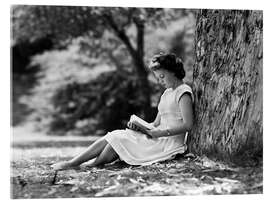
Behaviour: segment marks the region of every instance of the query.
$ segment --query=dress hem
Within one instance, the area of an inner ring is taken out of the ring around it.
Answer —
[[[127,155],[127,151],[122,148],[121,146],[116,143],[113,142],[113,140],[109,139],[106,135],[105,140],[108,142],[118,155],[120,159],[121,160],[125,161],[127,164],[132,165],[151,165],[151,164],[163,161],[168,160],[172,158],[176,155],[179,154],[184,154],[187,149],[187,147],[185,143],[182,147],[172,151],[165,154],[159,158],[155,159],[156,160],[142,161],[140,162],[139,160],[137,161],[133,159]]]

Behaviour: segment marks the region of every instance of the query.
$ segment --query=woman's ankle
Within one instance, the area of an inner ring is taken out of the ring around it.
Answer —
[[[72,161],[73,160],[69,160],[68,162],[67,160],[67,164],[72,167],[75,167],[81,165],[77,163]]]

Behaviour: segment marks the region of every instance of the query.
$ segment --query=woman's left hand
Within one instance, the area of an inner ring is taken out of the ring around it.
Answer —
[[[159,129],[155,128],[151,130],[145,130],[147,131],[147,135],[151,138],[156,138],[164,136],[164,131],[163,131]]]

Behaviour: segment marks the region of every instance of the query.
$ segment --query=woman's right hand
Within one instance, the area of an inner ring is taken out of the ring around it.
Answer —
[[[139,128],[131,122],[129,121],[127,124],[128,128],[132,130],[139,131]]]

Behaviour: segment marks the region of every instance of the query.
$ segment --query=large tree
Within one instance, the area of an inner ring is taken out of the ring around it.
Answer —
[[[133,67],[131,70],[137,78],[141,100],[142,108],[145,117],[147,118],[147,112],[150,106],[150,93],[149,82],[147,78],[148,74],[145,63],[144,42],[145,31],[147,26],[162,26],[169,20],[179,17],[179,15],[185,14],[185,10],[175,9],[145,8],[125,8],[121,7],[117,8],[109,7],[63,6],[20,6],[13,6],[12,12],[13,32],[13,43],[26,40],[34,41],[45,36],[49,36],[60,46],[70,43],[72,39],[81,37],[81,43],[84,50],[90,54],[90,57],[100,57],[112,63],[121,71],[125,68],[131,68],[121,62],[129,58]],[[117,52],[115,50],[122,49]]]
[[[195,61],[193,77],[193,86],[195,94],[196,126],[193,131],[191,138],[191,148],[198,153],[211,155],[219,158],[239,160],[238,158],[243,157],[254,158],[262,155],[262,141],[263,127],[262,123],[263,115],[263,56],[262,52],[263,48],[263,15],[262,11],[216,10],[200,10],[197,17],[196,24],[195,49]]]

